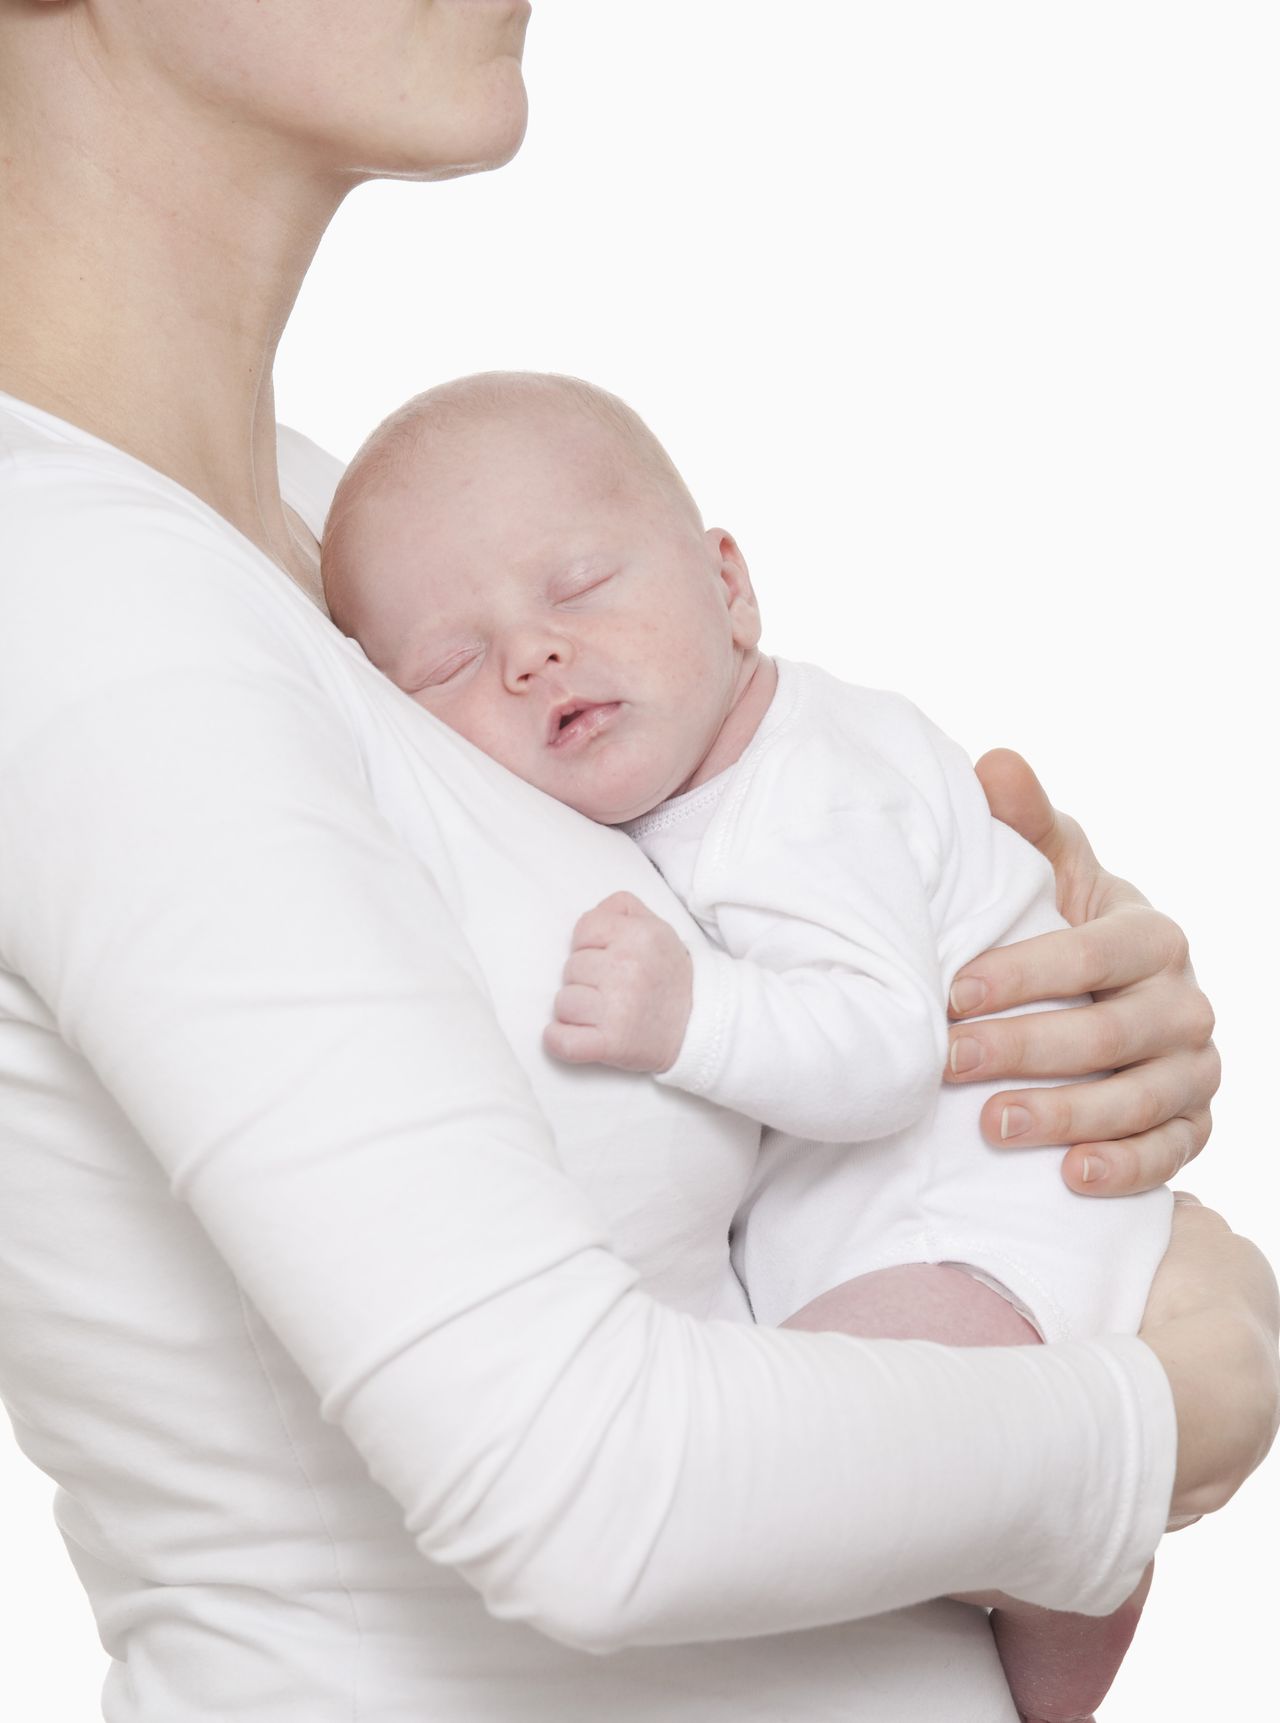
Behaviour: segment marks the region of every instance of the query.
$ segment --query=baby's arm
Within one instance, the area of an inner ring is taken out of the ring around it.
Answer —
[[[710,906],[700,897],[696,910],[724,947],[687,950],[669,926],[626,894],[607,900],[579,922],[546,1044],[557,1057],[656,1072],[662,1080],[800,1136],[832,1142],[879,1138],[906,1127],[936,1102],[945,1058],[945,995],[925,882],[898,820],[879,808],[843,808],[806,823],[775,805],[770,817],[737,830],[730,861],[716,872]]]

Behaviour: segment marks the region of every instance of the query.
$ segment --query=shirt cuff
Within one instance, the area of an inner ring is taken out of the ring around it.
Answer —
[[[1110,1385],[1098,1379],[1088,1391],[1100,1415],[1099,1431],[1106,1435],[1091,1464],[1086,1450],[1076,1482],[1081,1550],[1092,1540],[1085,1530],[1091,1519],[1098,1525],[1098,1537],[1085,1571],[1078,1569],[1071,1581],[1072,1596],[1067,1601],[1053,1596],[1064,1575],[1037,1574],[1034,1592],[1019,1592],[1048,1607],[1101,1617],[1117,1610],[1135,1589],[1162,1536],[1167,1523],[1176,1467],[1177,1425],[1171,1386],[1154,1352],[1136,1337],[1109,1336],[1084,1343],[1095,1364],[1080,1375],[1083,1385],[1100,1365]],[[1096,1518],[1104,1500],[1110,1502],[1103,1524]],[[1045,1480],[1046,1489],[1057,1488],[1053,1480]]]
[[[1083,1607],[1087,1613],[1106,1614],[1119,1607],[1135,1588],[1162,1537],[1168,1521],[1176,1469],[1177,1447],[1176,1413],[1170,1382],[1155,1353],[1138,1337],[1109,1337],[1100,1343],[1107,1360],[1127,1391],[1125,1398],[1129,1413],[1124,1456],[1132,1487],[1128,1492],[1129,1512],[1117,1516],[1111,1563],[1103,1565],[1097,1596]]]
[[[691,1012],[680,1049],[674,1062],[666,1071],[655,1074],[656,1081],[698,1096],[707,1097],[721,1074],[729,1042],[728,1031],[731,1013],[734,960],[718,950],[705,946],[688,948],[692,963],[692,993]]]

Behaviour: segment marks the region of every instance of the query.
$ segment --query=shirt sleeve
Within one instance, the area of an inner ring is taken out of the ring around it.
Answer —
[[[66,1041],[89,1062],[377,1479],[397,1500],[421,1554],[466,1576],[492,1612],[588,1650],[771,1633],[873,1614],[950,1591],[997,1588],[1055,1608],[1108,1612],[1136,1583],[1164,1525],[1175,1459],[1171,1393],[1155,1356],[1134,1338],[1061,1347],[963,1351],[699,1322],[654,1303],[605,1247],[599,1219],[558,1167],[553,1143],[429,875],[394,837],[371,801],[352,734],[255,557],[112,481],[77,479],[52,471],[0,481],[0,869],[0,953],[44,999]]]
[[[855,1142],[882,1138],[904,1129],[935,1105],[947,1053],[944,990],[928,894],[914,854],[894,817],[879,808],[814,808],[814,784],[801,769],[771,774],[765,794],[753,795],[729,831],[714,834],[717,853],[695,881],[698,917],[714,929],[724,949],[693,949],[693,998],[690,1018],[678,1058],[659,1079],[797,1136],[825,1142]]]

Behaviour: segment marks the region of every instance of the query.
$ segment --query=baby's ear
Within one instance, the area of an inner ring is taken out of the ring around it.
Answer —
[[[706,532],[706,542],[711,553],[731,621],[734,644],[746,650],[758,645],[762,629],[760,613],[745,558],[734,537],[722,529],[712,528]]]

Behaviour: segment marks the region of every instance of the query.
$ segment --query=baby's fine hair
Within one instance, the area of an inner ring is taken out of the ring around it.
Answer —
[[[618,443],[620,478],[632,474],[642,478],[701,527],[702,521],[696,503],[667,452],[635,410],[615,394],[582,379],[559,373],[492,371],[460,377],[422,391],[393,412],[374,429],[352,459],[335,494],[324,529],[322,555],[331,568],[340,559],[339,541],[345,537],[361,500],[409,472],[417,461],[429,456],[430,442],[458,428],[545,404],[566,407],[596,421]]]

